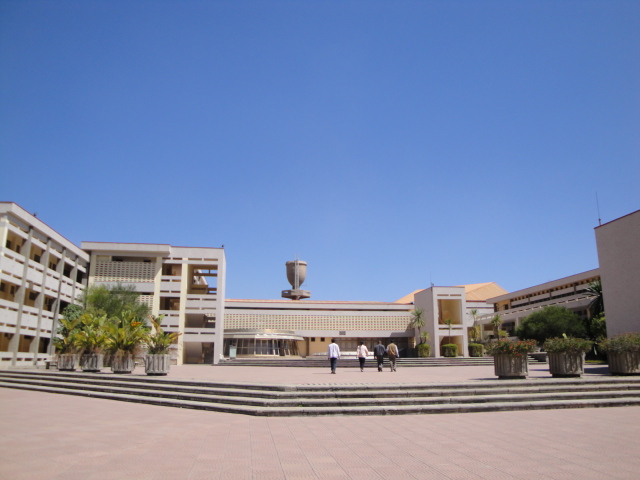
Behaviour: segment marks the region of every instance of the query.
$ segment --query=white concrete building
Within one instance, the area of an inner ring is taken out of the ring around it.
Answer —
[[[51,339],[57,330],[57,324],[60,312],[84,290],[89,256],[82,250],[37,218],[13,202],[0,202],[0,366],[27,366],[44,362],[52,351]]]
[[[89,285],[110,285],[118,282],[124,285],[133,285],[140,294],[140,301],[147,303],[153,315],[165,315],[162,325],[167,332],[182,332],[173,353],[176,363],[218,363],[222,351],[224,323],[224,298],[226,262],[224,248],[178,247],[162,244],[138,244],[124,243],[82,242],[82,248],[90,254]]]
[[[227,299],[225,306],[225,355],[229,355],[229,346],[236,346],[238,356],[274,356],[299,355],[304,356],[325,355],[332,338],[336,338],[342,351],[354,353],[359,342],[364,340],[370,350],[380,340],[385,340],[385,346],[390,338],[394,338],[399,348],[405,351],[414,347],[414,329],[409,326],[412,305],[393,302],[286,300],[249,300]]]
[[[608,336],[631,332],[640,332],[640,301],[637,296],[640,289],[640,210],[597,227],[595,231],[602,283]]]

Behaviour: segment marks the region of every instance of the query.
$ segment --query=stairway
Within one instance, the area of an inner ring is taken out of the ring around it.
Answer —
[[[227,360],[219,363],[219,366],[258,366],[281,367],[326,367],[328,364],[328,360],[324,355],[319,357],[297,358],[292,358],[288,357],[282,358],[278,357],[264,358],[237,358],[233,360]],[[462,366],[493,365],[493,357],[465,357],[443,358],[401,358],[397,360],[399,367],[424,367],[447,366]],[[359,368],[358,358],[353,357],[344,357],[339,360],[340,367],[348,367]],[[366,362],[367,367],[376,367],[376,360],[372,358],[368,358]],[[385,358],[384,363],[385,367],[389,367],[388,359]],[[528,363],[538,363],[530,358]]]
[[[222,383],[104,374],[8,371],[0,371],[0,387],[74,395],[175,407],[264,416],[372,415],[458,413],[521,410],[625,406],[640,406],[640,377],[610,377],[567,379],[492,380],[458,383],[426,384],[275,385]]]

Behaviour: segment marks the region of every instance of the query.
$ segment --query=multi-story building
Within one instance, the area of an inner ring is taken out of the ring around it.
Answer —
[[[224,296],[226,263],[224,248],[178,247],[162,244],[144,244],[89,242],[82,242],[82,248],[90,254],[89,285],[112,285],[117,283],[134,286],[140,296],[139,300],[148,304],[154,316],[164,315],[162,326],[167,332],[181,332],[172,354],[176,363],[218,363],[222,351],[224,323]]]
[[[34,216],[13,202],[0,202],[0,365],[7,366],[35,365],[47,359],[52,351],[51,339],[57,330],[59,314],[68,304],[73,303],[85,286],[89,255]]]
[[[637,296],[640,289],[640,227],[640,210],[639,210],[595,228],[596,238],[606,317],[607,331],[609,336],[624,333],[640,331],[640,302]]]
[[[565,307],[572,311],[582,318],[588,318],[588,307],[594,297],[587,291],[591,284],[600,278],[599,269],[594,269],[585,272],[548,282],[535,286],[487,299],[487,303],[493,306],[494,312],[480,316],[477,320],[483,325],[485,336],[493,334],[493,328],[490,322],[496,313],[500,315],[502,322],[501,329],[509,332],[510,336],[514,335],[515,328],[520,325],[523,319],[532,313],[547,306],[555,305]]]

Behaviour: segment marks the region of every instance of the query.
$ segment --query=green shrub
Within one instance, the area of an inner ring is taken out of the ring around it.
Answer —
[[[420,357],[429,357],[431,348],[429,344],[423,343],[419,343],[416,348],[417,356]]]
[[[517,341],[513,342],[508,340],[499,340],[489,344],[487,348],[488,353],[493,356],[500,355],[521,356],[533,352],[536,345],[535,340],[531,340]]]
[[[627,333],[625,334],[618,335],[608,339],[603,340],[599,345],[605,351],[609,353],[621,353],[640,352],[640,333]]]
[[[468,346],[469,353],[470,357],[482,357],[484,352],[484,346],[481,344],[474,343],[470,343]]]
[[[554,338],[546,340],[544,347],[548,353],[555,353],[582,354],[590,350],[593,345],[593,342],[585,339],[567,337],[569,338]]]
[[[578,338],[584,337],[586,333],[586,329],[578,316],[567,308],[553,305],[554,306],[548,306],[525,317],[521,324],[516,329],[516,336],[521,340],[535,340],[541,344],[549,338],[557,338],[565,335]]]
[[[442,352],[444,357],[457,357],[458,355],[458,346],[455,344],[446,344],[442,346]]]

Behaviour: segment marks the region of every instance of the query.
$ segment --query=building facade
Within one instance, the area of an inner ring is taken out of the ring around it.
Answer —
[[[640,290],[640,224],[640,210],[597,227],[595,231],[605,307],[607,330],[609,336],[625,333],[640,331],[640,301],[636,296]]]
[[[73,303],[85,288],[89,259],[86,253],[36,217],[12,202],[0,202],[0,366],[22,366],[35,365],[46,360],[52,352],[51,338],[56,332],[60,313],[68,304]]]
[[[478,320],[483,326],[485,336],[493,335],[493,327],[490,323],[495,314],[500,315],[502,322],[501,329],[507,331],[511,337],[522,320],[532,313],[545,307],[554,305],[564,307],[576,313],[580,318],[584,319],[588,317],[588,307],[594,297],[587,291],[591,284],[600,278],[600,269],[594,269],[585,272],[573,275],[488,299],[487,303],[493,306],[494,312],[480,316]]]
[[[224,295],[226,268],[224,248],[181,247],[159,244],[140,244],[93,242],[82,242],[82,249],[90,254],[88,285],[112,285],[117,283],[133,286],[140,295],[139,300],[148,304],[153,316],[164,315],[162,326],[166,332],[181,332],[171,356],[177,364],[190,363],[218,363],[222,351],[224,324]]]
[[[392,302],[322,301],[302,300],[247,300],[227,299],[225,307],[225,355],[229,354],[231,346],[236,346],[237,356],[274,356],[297,355],[304,356],[325,355],[332,338],[336,339],[343,353],[355,354],[357,344],[363,340],[370,350],[381,339],[387,344],[390,338],[394,338],[401,350],[407,351],[415,346],[414,331],[410,326],[412,305]]]

